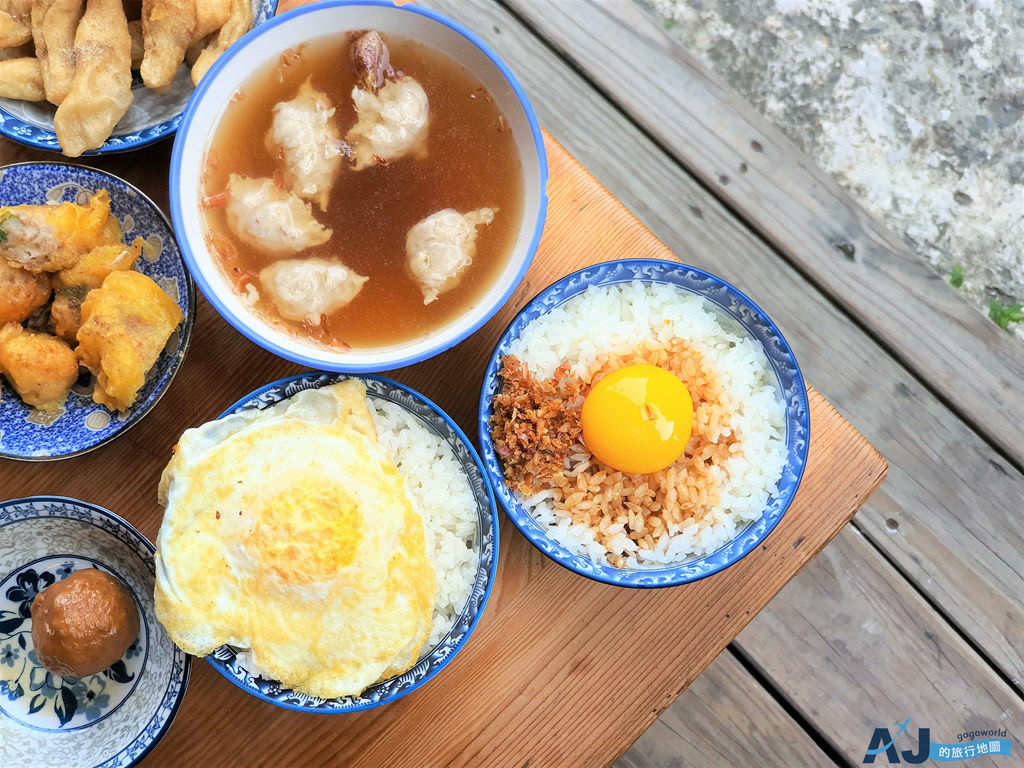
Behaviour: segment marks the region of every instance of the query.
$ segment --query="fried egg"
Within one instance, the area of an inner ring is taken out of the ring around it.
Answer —
[[[437,578],[427,556],[424,523],[407,495],[403,479],[377,438],[364,387],[357,379],[302,392],[267,409],[246,411],[185,431],[161,480],[160,497],[166,509],[157,544],[155,602],[157,616],[182,650],[202,656],[225,644],[248,650],[256,667],[290,688],[319,697],[354,696],[378,680],[405,671],[416,662],[430,633]]]

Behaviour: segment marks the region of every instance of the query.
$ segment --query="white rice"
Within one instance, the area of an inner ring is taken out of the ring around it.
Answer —
[[[785,433],[785,407],[778,384],[761,344],[746,333],[742,326],[701,297],[670,285],[638,282],[591,288],[531,322],[508,351],[524,362],[537,379],[549,378],[561,362],[568,361],[574,374],[588,381],[599,364],[598,357],[627,354],[648,340],[665,343],[676,337],[701,354],[706,365],[713,367],[724,389],[722,401],[732,414],[731,426],[743,450],[723,462],[720,503],[699,519],[691,519],[658,540],[653,550],[643,550],[625,534],[616,537],[616,554],[624,555],[626,568],[661,567],[715,551],[733,539],[746,524],[760,517],[779,480],[786,460]],[[553,506],[548,490],[519,500],[550,536],[572,552],[599,562],[606,561],[608,550],[596,540],[592,527],[584,524],[572,525],[569,515]]]
[[[468,601],[478,566],[478,557],[473,545],[477,529],[477,505],[462,465],[447,442],[425,426],[419,419],[400,406],[385,400],[370,397],[369,402],[380,441],[388,450],[396,466],[405,479],[406,487],[413,505],[424,519],[428,557],[434,566],[438,587],[434,608],[432,633],[423,651],[433,649],[450,630]]]

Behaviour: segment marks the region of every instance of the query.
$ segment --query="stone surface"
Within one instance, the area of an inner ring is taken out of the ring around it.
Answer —
[[[1024,51],[1024,2],[1005,0],[651,0],[647,8],[679,42],[732,85],[855,196],[864,207],[883,220],[947,279],[956,263],[964,267],[963,293],[985,313],[990,300],[1024,301]],[[1024,338],[1024,323],[1010,328]]]

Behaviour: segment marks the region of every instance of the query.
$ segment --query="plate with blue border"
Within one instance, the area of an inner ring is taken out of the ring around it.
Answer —
[[[435,646],[424,653],[413,667],[401,674],[370,686],[359,695],[325,699],[308,695],[282,686],[278,681],[267,679],[245,666],[244,655],[240,650],[226,645],[220,647],[204,658],[221,674],[234,684],[257,698],[283,708],[314,713],[349,713],[376,707],[393,701],[420,687],[440,672],[466,643],[482,614],[495,581],[498,555],[498,523],[495,500],[478,455],[466,435],[447,414],[431,401],[414,390],[387,378],[368,374],[351,375],[323,372],[311,372],[284,378],[258,389],[232,405],[219,418],[250,409],[264,409],[303,390],[328,386],[352,377],[362,381],[371,400],[385,400],[402,407],[448,444],[465,470],[477,506],[478,524],[474,545],[478,558],[478,566],[467,602],[448,634]]]
[[[190,671],[190,657],[175,646],[155,616],[153,602],[155,570],[153,545],[127,522],[101,507],[68,498],[41,496],[0,502],[0,764],[7,768],[26,768],[45,765],[66,768],[120,768],[138,763],[155,745],[170,726],[184,696]],[[78,680],[53,674],[40,664],[32,644],[30,607],[37,593],[77,571],[96,567],[121,580],[133,597],[139,609],[140,634],[123,658],[104,671]]]
[[[145,240],[143,254],[134,268],[153,279],[178,305],[184,317],[147,376],[135,402],[127,412],[120,413],[93,402],[90,377],[84,372],[61,409],[52,413],[40,411],[24,404],[7,382],[0,383],[0,457],[32,461],[52,460],[78,455],[104,444],[140,421],[156,404],[168,387],[184,358],[190,342],[196,303],[195,286],[178,249],[171,226],[161,210],[140,190],[114,175],[95,169],[58,163],[23,163],[0,168],[0,205],[70,201],[85,204],[96,190],[106,189],[110,194],[111,215],[119,219],[128,242],[139,236]]]
[[[160,94],[145,87],[137,71],[133,71],[132,91],[134,99],[127,112],[115,126],[111,135],[101,147],[87,151],[83,155],[114,154],[138,149],[174,135],[180,122],[186,106],[194,90],[189,67],[183,65],[177,73],[169,92]],[[32,102],[0,97],[0,134],[29,147],[57,152],[61,151],[54,129],[53,116],[57,108],[47,102]],[[252,29],[276,15],[277,0],[251,0],[253,18]]]
[[[517,529],[541,552],[564,567],[590,579],[617,586],[643,588],[668,587],[697,581],[734,564],[756,548],[779,523],[795,496],[806,465],[810,437],[809,402],[801,371],[789,344],[771,318],[747,296],[725,280],[700,269],[673,261],[650,259],[625,259],[601,263],[579,270],[548,286],[526,305],[503,332],[485,370],[478,410],[478,430],[482,458],[496,497]],[[761,516],[741,529],[734,538],[715,552],[663,567],[619,568],[571,552],[546,534],[544,527],[529,514],[507,483],[489,431],[493,400],[500,390],[500,361],[530,322],[586,291],[588,287],[635,282],[670,285],[682,291],[699,295],[714,305],[723,322],[739,327],[762,346],[777,382],[779,395],[785,404],[786,461],[776,492],[772,494]]]

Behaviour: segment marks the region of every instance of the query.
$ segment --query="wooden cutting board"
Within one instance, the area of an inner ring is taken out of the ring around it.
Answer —
[[[792,577],[831,540],[885,477],[886,464],[881,455],[812,388],[809,462],[798,495],[783,520],[757,551],[723,572],[691,585],[659,590],[631,590],[602,585],[574,575],[541,555],[502,517],[498,579],[483,618],[463,650],[435,679],[392,705],[351,715],[309,715],[281,709],[244,694],[201,660],[195,660],[188,692],[172,728],[144,763],[148,766],[342,765],[346,766],[533,765],[597,766],[612,762],[669,705]],[[156,538],[162,513],[155,499],[159,476],[181,431],[211,419],[252,389],[302,369],[270,355],[238,334],[200,297],[192,347],[170,391],[144,421],[112,443],[82,457],[42,465],[0,461],[0,496],[10,498],[40,494],[66,495],[102,505],[125,517],[150,539]],[[471,338],[435,359],[388,374],[431,397],[474,437],[476,405],[485,363],[507,323],[530,298],[557,278],[586,265],[617,258],[674,258],[673,254],[557,143],[547,136],[550,208],[541,246],[526,279],[500,313]],[[93,163],[133,181],[166,209],[169,144]],[[4,141],[0,146],[0,163],[54,158]]]

